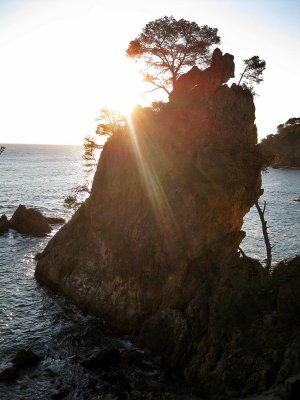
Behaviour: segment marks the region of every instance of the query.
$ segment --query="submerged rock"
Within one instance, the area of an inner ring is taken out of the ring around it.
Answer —
[[[214,55],[214,64],[190,84],[190,79],[183,76],[179,87],[175,87],[169,103],[159,112],[143,109],[136,111],[127,132],[113,135],[104,146],[94,180],[90,197],[79,209],[72,218],[50,241],[38,260],[36,274],[38,280],[61,292],[86,311],[103,316],[119,331],[128,333],[151,352],[161,364],[169,370],[181,373],[199,394],[210,398],[239,396],[267,390],[274,384],[283,382],[300,368],[297,358],[290,363],[285,349],[294,349],[299,361],[300,351],[296,345],[300,326],[297,311],[299,280],[298,260],[279,266],[271,278],[257,261],[238,257],[237,249],[245,234],[241,229],[244,217],[261,193],[261,159],[256,143],[255,110],[251,93],[236,85],[229,87],[223,84],[233,74],[233,58],[218,51]]]
[[[41,236],[51,232],[52,229],[46,219],[39,211],[32,208],[27,209],[24,204],[19,206],[13,215],[9,222],[11,228],[15,230],[20,233],[30,234],[36,236]]]
[[[4,381],[10,381],[15,379],[18,377],[19,373],[18,369],[15,367],[9,367],[0,372],[0,381],[6,382]]]

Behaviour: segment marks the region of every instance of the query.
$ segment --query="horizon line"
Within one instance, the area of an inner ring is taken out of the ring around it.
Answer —
[[[18,145],[23,145],[42,146],[77,146],[82,147],[82,144],[74,143],[20,143],[14,142],[16,143],[6,143],[0,142],[0,146]]]

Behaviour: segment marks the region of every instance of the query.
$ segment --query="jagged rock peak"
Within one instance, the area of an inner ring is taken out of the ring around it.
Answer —
[[[170,95],[170,101],[175,102],[187,97],[195,97],[206,96],[215,91],[220,86],[228,81],[229,79],[234,77],[234,72],[235,68],[234,61],[234,56],[227,53],[223,54],[219,48],[216,48],[213,53],[210,67],[204,70],[199,69],[197,66],[192,67],[187,73],[181,75],[175,84],[172,92]]]

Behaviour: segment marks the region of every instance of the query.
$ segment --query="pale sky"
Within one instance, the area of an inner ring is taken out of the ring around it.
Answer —
[[[137,95],[144,90],[134,62],[125,56],[128,43],[138,36],[146,23],[161,17],[173,15],[177,19],[181,18],[218,28],[221,39],[221,50],[235,55],[237,82],[242,68],[243,59],[256,55],[266,60],[267,68],[264,74],[264,81],[256,88],[259,96],[255,98],[258,133],[260,138],[275,132],[277,125],[292,117],[300,117],[300,78],[300,0],[153,0],[145,2],[139,0],[0,0],[0,143],[82,143],[85,135],[94,133],[96,124],[95,120],[101,107],[105,106],[123,109],[145,99]]]

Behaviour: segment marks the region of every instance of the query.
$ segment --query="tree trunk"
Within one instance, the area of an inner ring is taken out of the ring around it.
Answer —
[[[247,66],[246,66],[240,77],[239,81],[237,85],[240,86],[242,80],[246,71],[248,68]]]
[[[264,206],[262,211],[261,207],[256,199],[255,203],[261,222],[264,239],[267,253],[266,266],[267,271],[269,272],[271,267],[272,257],[272,247],[270,243],[268,232],[267,222],[264,217],[264,215],[266,207],[266,201],[264,201]]]

